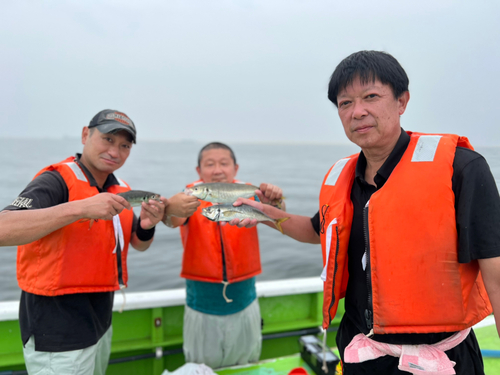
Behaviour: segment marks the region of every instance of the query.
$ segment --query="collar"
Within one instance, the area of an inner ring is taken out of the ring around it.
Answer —
[[[394,169],[401,159],[405,152],[410,142],[410,136],[401,127],[401,134],[394,148],[382,166],[378,171],[374,179],[378,189],[380,189],[385,183]],[[367,184],[364,178],[364,176],[367,164],[366,158],[363,152],[361,151],[356,165],[355,176],[358,181],[363,184]]]
[[[90,185],[98,188],[100,191],[104,191],[111,186],[115,185],[119,185],[119,183],[117,179],[114,175],[115,174],[109,174],[105,182],[102,190],[99,187],[95,179],[85,165],[80,161],[81,156],[80,152],[75,155],[75,161],[80,167],[83,171],[89,181]]]

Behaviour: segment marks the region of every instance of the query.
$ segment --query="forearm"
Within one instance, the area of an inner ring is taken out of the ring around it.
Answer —
[[[264,205],[264,212],[273,219],[277,219],[285,217],[288,217],[289,219],[281,223],[284,234],[300,242],[315,244],[320,244],[320,238],[313,228],[310,217],[299,215],[290,214],[272,206]],[[267,225],[276,229],[275,225],[271,222],[263,222]]]
[[[4,211],[0,212],[0,246],[15,246],[27,244],[37,240],[57,230],[82,218],[81,213],[77,206],[72,203],[66,203],[55,206],[41,209],[11,211]]]
[[[492,305],[498,334],[500,335],[500,257],[495,258],[483,259],[482,258],[479,262],[481,272],[483,279],[490,301]]]
[[[138,238],[136,233],[134,232],[131,237],[130,245],[136,250],[140,251],[144,251],[148,249],[153,241],[153,237],[149,240],[145,241],[143,241]]]
[[[162,221],[165,225],[171,228],[175,228],[183,225],[187,220],[187,218],[183,218],[172,216],[165,215]]]

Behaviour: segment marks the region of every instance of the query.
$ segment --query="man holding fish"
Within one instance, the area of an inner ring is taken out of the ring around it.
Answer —
[[[0,213],[0,246],[18,245],[17,274],[19,285],[22,290],[19,317],[26,366],[29,374],[77,374],[82,375],[105,374],[110,355],[112,330],[111,323],[114,291],[126,287],[128,278],[126,263],[129,244],[137,250],[144,251],[152,244],[156,224],[160,221],[165,213],[189,216],[195,209],[185,210],[154,193],[130,190],[129,186],[113,174],[125,163],[136,140],[136,128],[131,119],[121,111],[103,110],[96,115],[82,131],[83,152],[42,169],[15,200]],[[132,206],[142,206],[139,218],[132,211]]]
[[[186,291],[187,295],[183,329],[184,342],[183,347],[186,361],[205,364],[213,368],[254,362],[259,359],[261,348],[261,320],[255,285],[255,276],[261,272],[258,237],[256,228],[242,229],[220,225],[219,221],[224,221],[232,215],[244,217],[259,215],[258,211],[247,205],[247,211],[232,206],[233,202],[241,196],[249,198],[257,195],[262,203],[282,206],[282,190],[271,184],[262,184],[258,187],[242,183],[235,179],[239,167],[232,149],[225,144],[214,142],[203,147],[199,153],[197,171],[200,179],[186,187],[186,196],[202,199],[200,207],[190,218],[183,218],[172,216],[167,213],[164,218],[164,223],[171,227],[180,227],[184,250],[181,277],[186,278]],[[261,214],[260,219],[273,220]]]
[[[324,257],[324,268],[321,276],[324,281],[323,328],[327,329],[336,313],[339,300],[345,297],[345,312],[336,337],[345,375],[442,374],[484,374],[481,352],[472,327],[493,312],[500,335],[500,199],[497,187],[486,160],[473,149],[467,138],[451,134],[427,134],[403,131],[400,121],[410,99],[408,77],[398,61],[387,53],[375,51],[360,51],[347,57],[337,66],[330,80],[328,97],[336,107],[347,137],[361,148],[361,152],[337,161],[325,177],[320,193],[320,211],[312,218],[286,214],[291,218],[283,224],[284,233],[302,242],[321,243]],[[242,198],[235,205],[245,203],[263,211],[270,217],[277,219],[286,216],[282,211]],[[230,224],[249,228],[256,224],[255,220],[237,219]]]

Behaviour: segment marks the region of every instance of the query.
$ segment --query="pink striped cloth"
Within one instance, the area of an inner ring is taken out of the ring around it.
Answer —
[[[398,369],[417,375],[452,375],[457,373],[453,368],[456,363],[450,360],[445,352],[461,343],[469,334],[471,328],[467,328],[435,344],[429,345],[400,345],[388,344],[375,341],[362,334],[357,334],[346,348],[344,354],[344,362],[349,363],[358,363],[378,358],[387,355],[399,357]]]

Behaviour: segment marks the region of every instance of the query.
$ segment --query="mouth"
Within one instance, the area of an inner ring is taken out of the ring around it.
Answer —
[[[104,162],[105,163],[111,165],[117,165],[118,163],[119,162],[111,159],[106,158],[102,158],[102,159]]]
[[[361,125],[356,127],[351,131],[354,133],[358,133],[362,134],[367,132],[371,130],[371,129],[375,127],[374,125]]]

